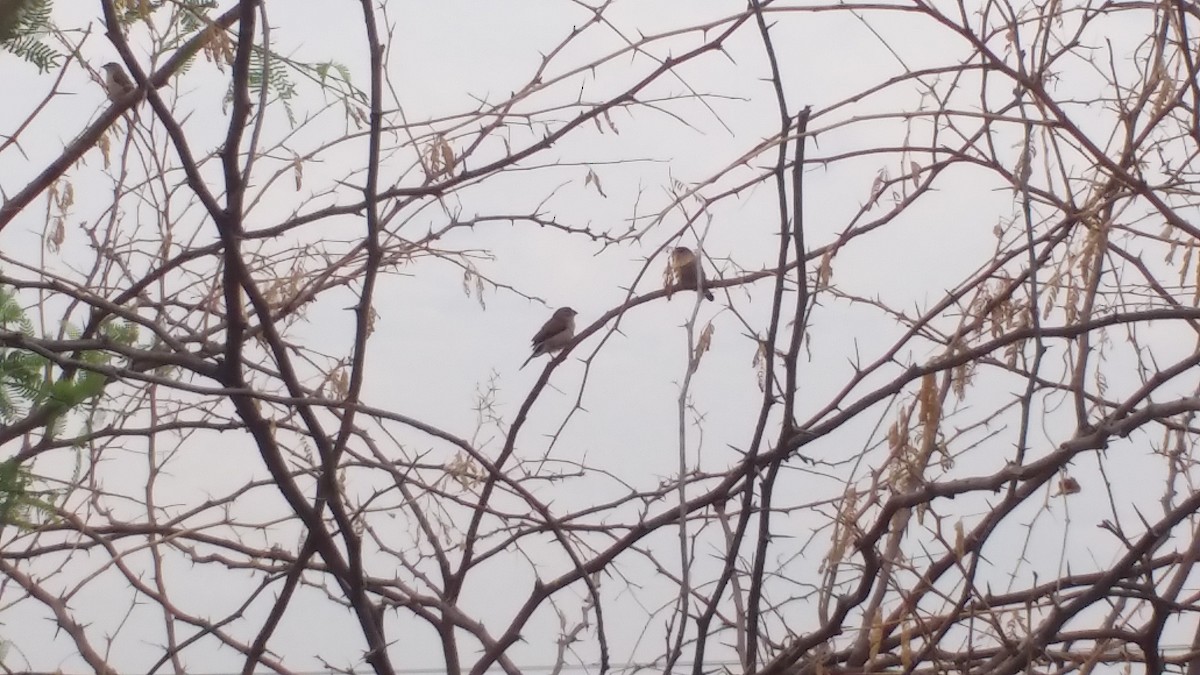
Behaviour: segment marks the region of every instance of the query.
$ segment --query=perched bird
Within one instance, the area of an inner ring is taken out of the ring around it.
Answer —
[[[532,338],[533,351],[529,358],[522,364],[521,370],[535,357],[560,351],[574,338],[576,311],[569,307],[563,307],[556,310],[551,317]]]
[[[110,62],[103,65],[104,75],[104,85],[109,99],[114,102],[120,100],[134,91],[136,87],[120,65],[114,62]]]
[[[680,246],[673,249],[670,258],[670,266],[679,287],[699,291],[704,283],[704,276],[702,268],[693,251],[689,248]],[[710,290],[705,286],[703,293],[706,300],[713,301],[714,297]]]

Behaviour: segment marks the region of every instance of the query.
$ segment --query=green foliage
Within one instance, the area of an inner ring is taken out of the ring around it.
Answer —
[[[366,105],[369,99],[366,93],[357,88],[352,84],[350,71],[345,65],[331,61],[317,64],[312,67],[321,85],[336,90],[345,97],[355,100]]]
[[[52,494],[31,489],[33,478],[29,471],[13,460],[0,462],[0,529],[12,525],[26,530],[33,526],[32,517],[34,513],[40,513],[48,517],[53,513],[52,503],[48,499]]]
[[[314,64],[297,62],[275,53],[266,53],[256,48],[252,55],[248,83],[252,95],[258,95],[265,89],[282,103],[291,124],[295,126],[296,120],[291,102],[297,94],[291,75],[297,73],[306,78],[315,80],[323,89],[334,92],[341,98],[362,101],[368,100],[365,94],[350,83],[350,70],[345,66],[335,62],[325,62]],[[231,91],[225,101],[231,100]]]
[[[138,329],[136,324],[132,324],[122,320],[123,321],[108,321],[103,325],[101,330],[103,335],[109,339],[123,346],[132,346],[136,343],[138,335]]]
[[[7,51],[35,65],[40,70],[45,72],[58,67],[61,54],[44,43],[38,38],[53,29],[51,18],[52,0],[0,0],[0,50]]]
[[[217,2],[213,0],[177,0],[173,4],[176,10],[174,17],[165,27],[165,33],[161,36],[163,52],[173,51],[183,46],[199,32],[211,29],[211,23],[208,17],[210,11],[217,8]],[[197,47],[193,47],[190,52],[185,54],[186,58],[179,72],[186,72],[195,56]]]
[[[290,100],[296,96],[295,87],[289,76],[289,65],[273,54],[266,55],[260,50],[256,48],[251,55],[251,61],[248,82],[251,94],[259,95],[264,87],[282,103],[290,123],[294,126],[296,121]]]
[[[64,413],[100,395],[109,380],[104,374],[84,368],[78,369],[69,378],[60,372],[57,377],[52,376],[56,369],[48,359],[30,350],[0,347],[0,422],[11,423],[27,414],[30,409],[44,406],[51,414],[51,434],[61,431],[57,423]],[[30,338],[33,334],[32,325],[17,302],[11,289],[0,286],[0,330],[14,331]],[[106,339],[125,346],[133,346],[138,334],[136,326],[123,321],[108,321],[101,327],[101,335]],[[77,359],[89,365],[102,366],[110,365],[114,357],[110,352],[91,350],[80,354]],[[66,333],[73,338],[79,336],[79,330],[67,325]]]
[[[46,360],[40,356],[23,350],[0,348],[0,422],[9,423],[25,415],[30,406],[44,399]],[[38,495],[29,489],[32,479],[28,471],[11,459],[0,463],[0,529],[11,524],[27,528],[32,510],[48,511],[48,504]],[[0,330],[9,330],[28,336],[33,334],[32,325],[19,305],[10,289],[0,286]]]
[[[181,33],[191,33],[208,28],[208,23],[202,19],[211,10],[217,8],[217,2],[213,0],[179,0],[177,3],[181,10],[179,17],[179,29]]]
[[[41,396],[42,385],[44,378],[45,359],[28,351],[0,348],[0,422],[9,423],[25,415],[27,410],[26,403],[38,400]],[[32,335],[33,327],[9,289],[0,285],[0,330],[11,330],[27,336]]]
[[[67,413],[100,396],[109,380],[104,374],[83,368],[68,377],[47,358],[30,350],[11,347],[0,347],[0,423],[9,424],[35,411],[48,414],[45,435],[49,438],[62,433]],[[35,513],[50,514],[52,492],[42,492],[31,489],[33,477],[29,470],[10,458],[0,463],[0,529],[9,525],[25,528],[31,527],[31,516]],[[33,338],[33,327],[11,288],[0,285],[0,329]],[[112,320],[104,323],[101,328],[103,338],[117,344],[132,346],[139,336],[136,326],[123,321]],[[100,366],[109,364],[115,356],[99,349],[81,352],[78,359],[86,364]],[[65,332],[72,337],[78,337],[79,331],[68,324]]]

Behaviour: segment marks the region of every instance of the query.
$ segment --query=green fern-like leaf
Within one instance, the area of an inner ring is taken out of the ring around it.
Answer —
[[[248,83],[252,94],[257,95],[263,91],[264,87],[269,94],[274,96],[283,106],[290,123],[294,126],[296,121],[291,101],[296,95],[295,87],[289,76],[289,65],[281,58],[273,54],[265,56],[261,50],[256,50],[252,53]]]
[[[35,65],[40,71],[47,72],[58,67],[61,56],[57,51],[40,41],[39,37],[46,34],[52,28],[51,19],[52,0],[0,0],[0,50],[7,51]]]
[[[29,530],[32,526],[32,514],[39,513],[48,518],[53,518],[53,505],[51,500],[55,494],[49,492],[39,492],[29,489],[34,479],[29,471],[14,461],[8,460],[0,463],[0,528],[12,525]]]
[[[131,346],[137,342],[139,332],[137,325],[123,320],[109,320],[103,325],[101,331],[107,338],[121,345],[127,346]]]
[[[217,7],[217,2],[213,0],[180,0],[178,4],[182,10],[179,15],[179,28],[182,33],[190,33],[205,29],[209,26],[202,18]]]
[[[24,335],[33,335],[33,326],[18,303],[14,294],[11,289],[0,285],[0,329],[17,331]]]

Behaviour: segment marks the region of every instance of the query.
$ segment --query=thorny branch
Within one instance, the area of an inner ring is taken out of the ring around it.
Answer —
[[[2,459],[32,480],[21,517],[0,523],[0,606],[24,625],[53,627],[41,639],[16,636],[0,658],[9,670],[135,670],[129,644],[178,673],[233,653],[242,672],[371,667],[378,674],[424,665],[450,673],[657,669],[775,674],[1089,671],[1101,665],[1194,672],[1200,633],[1187,628],[1199,597],[1186,586],[1198,559],[1194,416],[1200,411],[1200,231],[1195,224],[1200,14],[1190,3],[789,4],[773,0],[643,27],[620,2],[568,2],[508,94],[481,93],[464,109],[421,108],[400,72],[417,40],[391,3],[363,0],[353,85],[338,68],[289,54],[288,18],[247,0],[188,26],[108,0],[99,4],[106,36],[145,98],[102,107],[65,146],[43,141],[40,121],[82,97],[65,68],[0,146],[23,184],[0,206],[0,289],[16,308],[0,327],[0,368],[35,362],[41,380],[5,380],[0,406]],[[507,327],[492,318],[563,297],[584,308],[574,340],[524,386],[505,365]],[[673,247],[691,241],[706,275],[701,289],[656,288],[652,280]],[[678,330],[677,295],[687,295],[685,377],[648,366],[663,330]],[[451,409],[421,407],[453,392],[480,353],[490,359],[466,426]],[[325,616],[337,645],[298,650],[290,623]],[[653,396],[670,379],[674,454],[662,444]],[[219,139],[200,132],[191,106],[220,101]],[[186,591],[180,568],[218,580],[201,599]],[[470,323],[446,301],[446,278],[471,301]],[[308,81],[312,103],[280,88],[284,71]],[[99,394],[63,401],[79,382],[101,382]],[[134,104],[150,112],[125,131],[116,123]],[[116,588],[127,594],[99,608],[89,598]],[[712,304],[687,290],[721,291]]]

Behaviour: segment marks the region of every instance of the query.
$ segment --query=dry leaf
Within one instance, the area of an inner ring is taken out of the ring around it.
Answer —
[[[859,492],[853,487],[847,487],[835,517],[835,528],[832,547],[821,567],[828,569],[838,564],[843,560],[845,553],[853,543],[856,533],[854,518],[859,500]]]
[[[303,164],[298,154],[293,153],[294,157],[292,164],[295,188],[297,192],[302,188],[303,172]]]
[[[1058,486],[1058,493],[1054,496],[1063,496],[1081,493],[1081,485],[1073,478],[1068,476],[1060,479]]]
[[[712,335],[716,331],[711,321],[706,324],[701,333],[697,342],[692,360],[690,369],[692,373],[696,373],[703,355],[711,348]]]
[[[872,618],[869,636],[870,644],[869,659],[873,660],[878,656],[880,649],[884,631],[880,612],[876,610]]]
[[[100,149],[103,160],[103,165],[106,170],[111,167],[111,144],[108,133],[105,133],[100,136],[97,141],[97,148]]]
[[[941,409],[936,377],[933,373],[927,373],[923,378],[919,397],[920,409],[918,417],[922,424],[922,438],[930,442],[936,434],[940,419]]]
[[[466,489],[477,483],[481,478],[481,474],[479,470],[465,453],[459,452],[452,461],[445,466],[446,473],[459,484],[462,488]]]
[[[339,399],[344,398],[348,392],[349,381],[344,367],[339,367],[333,374],[331,378],[331,385],[335,399]]]
[[[663,287],[667,292],[666,296],[669,300],[675,287],[676,269],[673,263],[673,258],[669,257],[667,265],[664,268],[662,274],[662,281]]]
[[[756,369],[758,384],[760,391],[765,391],[767,379],[766,364],[766,346],[764,341],[759,340],[756,352],[751,365]]]
[[[455,164],[455,160],[453,152],[451,148],[444,138],[440,138],[441,143],[440,146],[443,167],[446,173],[450,173],[453,171]]]
[[[46,237],[46,246],[52,252],[56,253],[60,250],[65,238],[65,228],[62,216],[53,219],[51,228]]]
[[[452,173],[455,166],[454,152],[442,134],[438,134],[430,144],[426,154],[427,176],[430,180]]]
[[[956,522],[954,528],[955,533],[954,552],[957,561],[961,563],[965,554],[965,536],[962,522],[961,520]]]
[[[1193,281],[1194,287],[1194,291],[1192,299],[1192,306],[1200,306],[1200,265],[1195,265],[1195,272]]]
[[[888,178],[887,170],[884,168],[879,170],[871,186],[869,199],[866,206],[867,209],[874,207],[883,193],[885,184]]]
[[[589,184],[593,184],[601,196],[607,198],[607,196],[603,189],[598,176],[590,167],[585,180],[585,187]]]
[[[60,210],[65,212],[70,209],[74,202],[74,197],[73,184],[69,182],[65,184],[64,189],[59,193],[57,205]]]
[[[835,250],[831,249],[823,255],[818,268],[817,277],[816,290],[821,290],[828,288],[832,273],[832,258]]]
[[[464,269],[462,284],[462,290],[467,297],[471,296],[473,286],[472,281],[473,273],[470,268]]]

